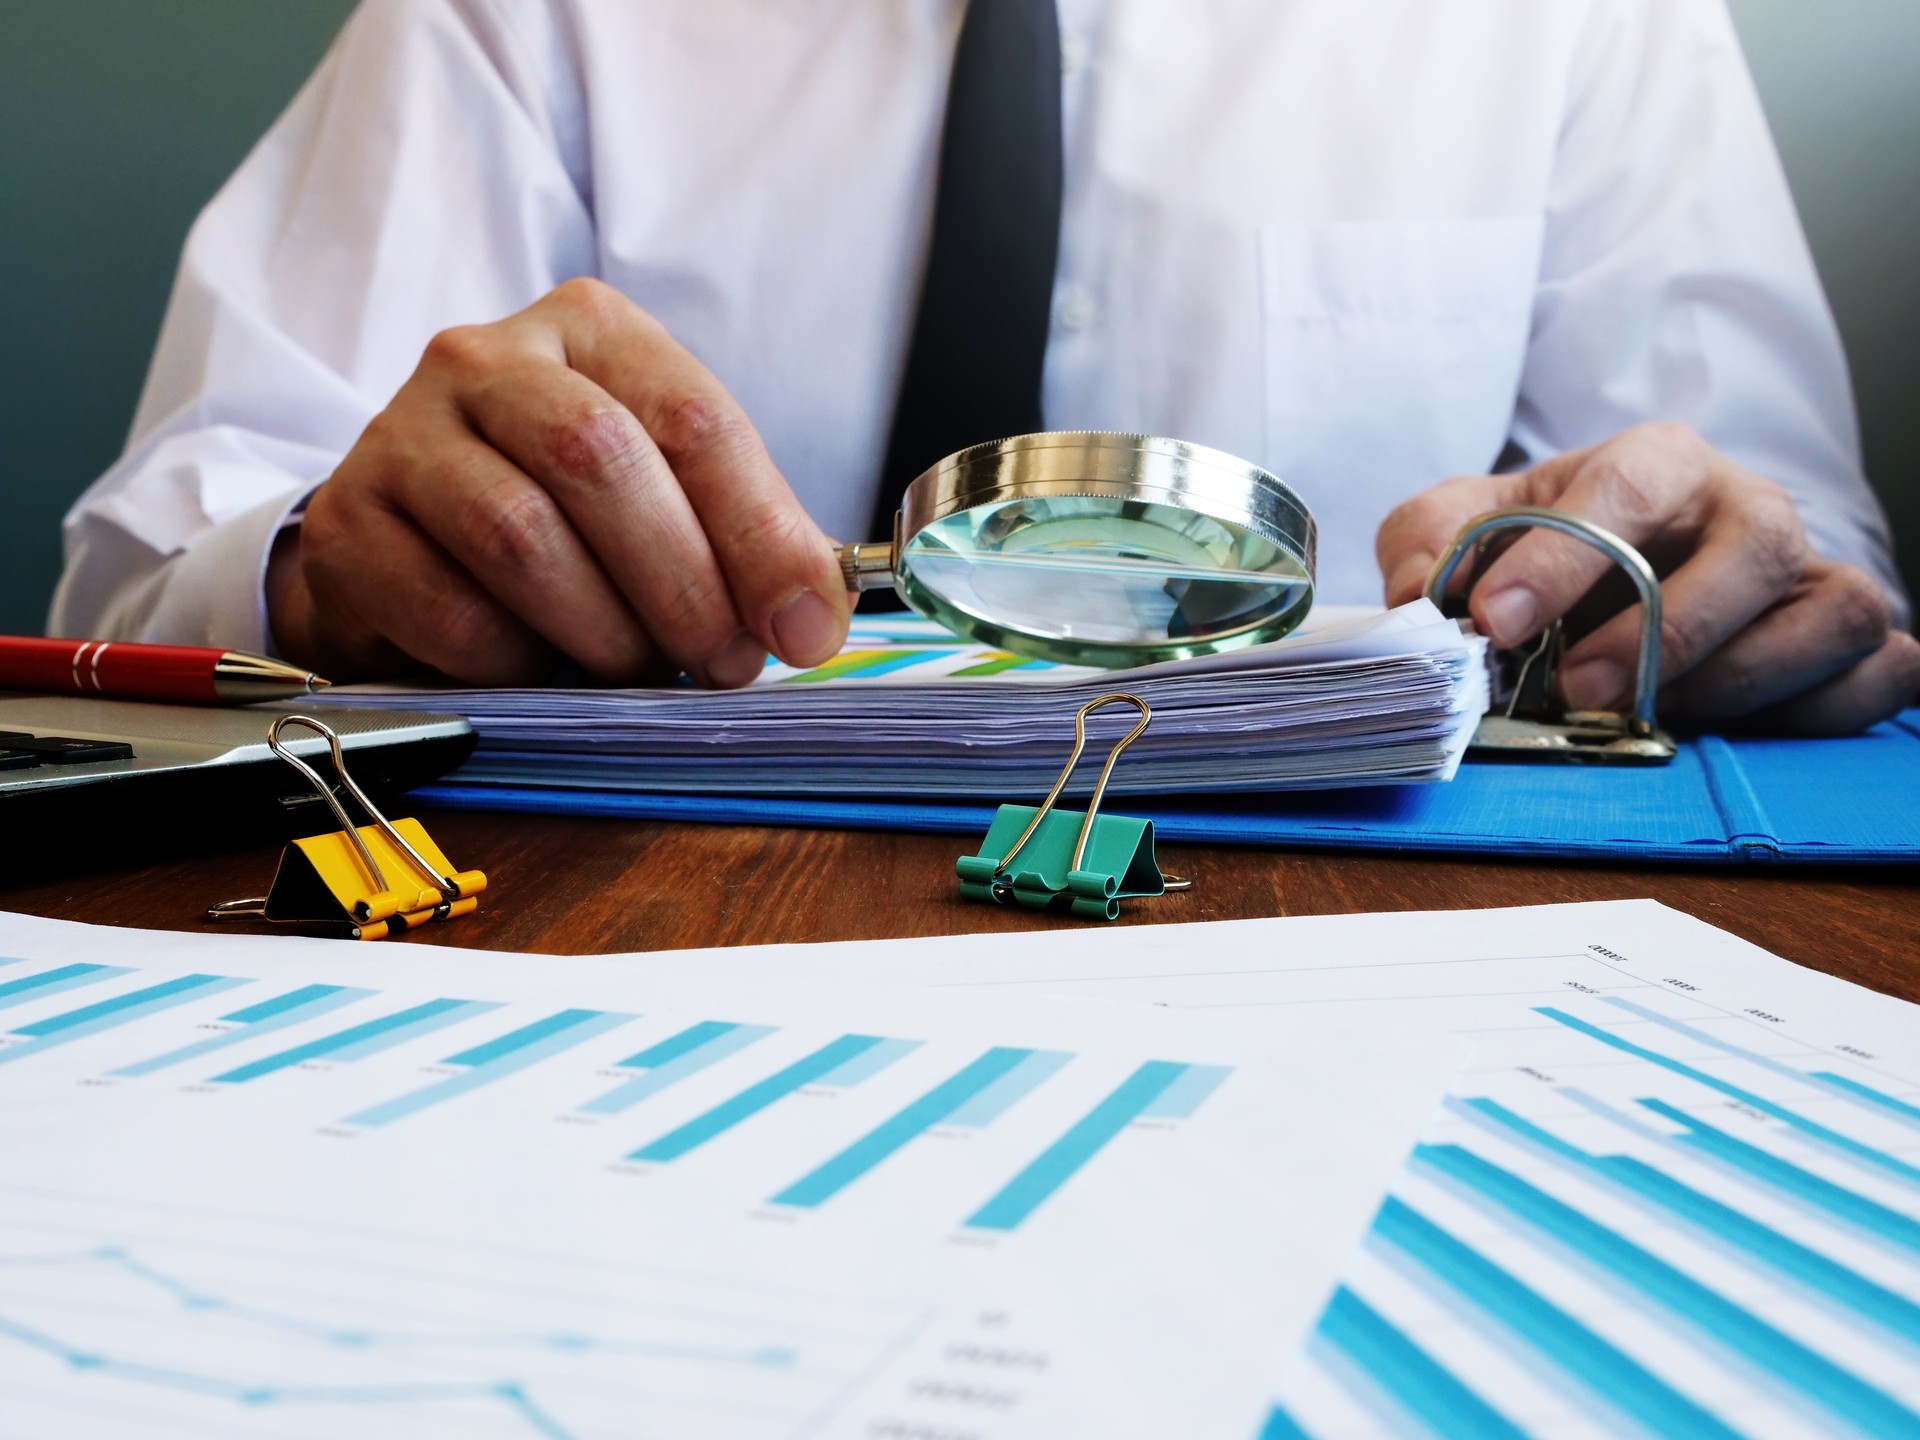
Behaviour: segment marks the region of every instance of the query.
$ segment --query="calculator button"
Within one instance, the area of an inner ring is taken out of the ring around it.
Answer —
[[[101,741],[70,737],[46,736],[27,736],[7,742],[8,748],[30,752],[40,757],[42,764],[80,764],[133,759],[131,746],[121,742]]]

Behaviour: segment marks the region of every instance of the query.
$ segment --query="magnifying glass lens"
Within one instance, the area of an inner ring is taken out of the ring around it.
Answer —
[[[1101,496],[1024,497],[976,506],[932,522],[910,537],[898,562],[900,588],[913,607],[958,630],[1011,642],[1020,650],[1075,663],[1132,664],[1235,647],[1282,635],[1306,615],[1313,583],[1301,559],[1257,532],[1194,510],[1147,501]]]

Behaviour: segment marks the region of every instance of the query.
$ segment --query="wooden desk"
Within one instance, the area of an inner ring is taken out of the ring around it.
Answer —
[[[588,953],[772,942],[862,939],[1037,928],[1071,922],[959,901],[951,867],[963,837],[682,825],[444,812],[428,815],[429,829],[458,864],[486,869],[492,882],[477,916],[426,929],[405,941],[551,953]],[[1920,870],[1910,867],[1855,869],[1673,869],[1165,845],[1162,863],[1197,880],[1188,894],[1128,904],[1120,924],[1384,910],[1490,907],[1648,896],[1724,928],[1783,956],[1920,1003]],[[201,915],[209,901],[263,893],[276,851],[257,849],[0,888],[0,908],[74,920],[161,929],[215,930]]]

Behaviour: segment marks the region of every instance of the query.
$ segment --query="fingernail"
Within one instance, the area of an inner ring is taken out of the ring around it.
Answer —
[[[1539,603],[1531,591],[1522,586],[1511,586],[1488,597],[1480,606],[1492,643],[1502,648],[1512,647],[1530,636],[1538,627],[1540,612]]]
[[[1423,553],[1409,558],[1400,564],[1389,579],[1386,588],[1387,599],[1390,604],[1407,603],[1419,597],[1434,563],[1434,557]]]
[[[794,596],[775,612],[772,623],[781,657],[787,664],[802,667],[820,664],[838,652],[842,638],[842,625],[831,606],[817,594],[803,590]]]
[[[756,638],[743,632],[731,639],[705,666],[707,682],[714,688],[737,688],[751,683],[764,669],[766,656],[765,648]]]
[[[1594,710],[1612,707],[1624,699],[1627,677],[1624,668],[1612,659],[1597,659],[1584,662],[1561,674],[1560,683],[1563,697],[1569,708],[1579,710]]]

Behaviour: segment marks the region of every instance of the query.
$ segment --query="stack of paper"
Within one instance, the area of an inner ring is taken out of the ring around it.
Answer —
[[[1071,749],[1075,711],[1098,694],[1126,689],[1152,706],[1153,723],[1114,772],[1115,792],[1264,791],[1449,779],[1487,700],[1483,647],[1423,600],[1390,612],[1335,613],[1276,643],[1226,654],[1117,672],[1048,663],[969,643],[913,616],[857,617],[847,649],[825,665],[804,672],[771,662],[759,681],[741,690],[552,688],[493,690],[359,686],[329,693],[329,703],[456,711],[472,719],[480,748],[452,780],[465,785],[773,795],[883,794],[892,797],[994,797],[1045,792]],[[1088,753],[1103,753],[1134,719],[1118,708],[1093,718]],[[1087,764],[1073,789],[1089,789],[1098,764]]]

